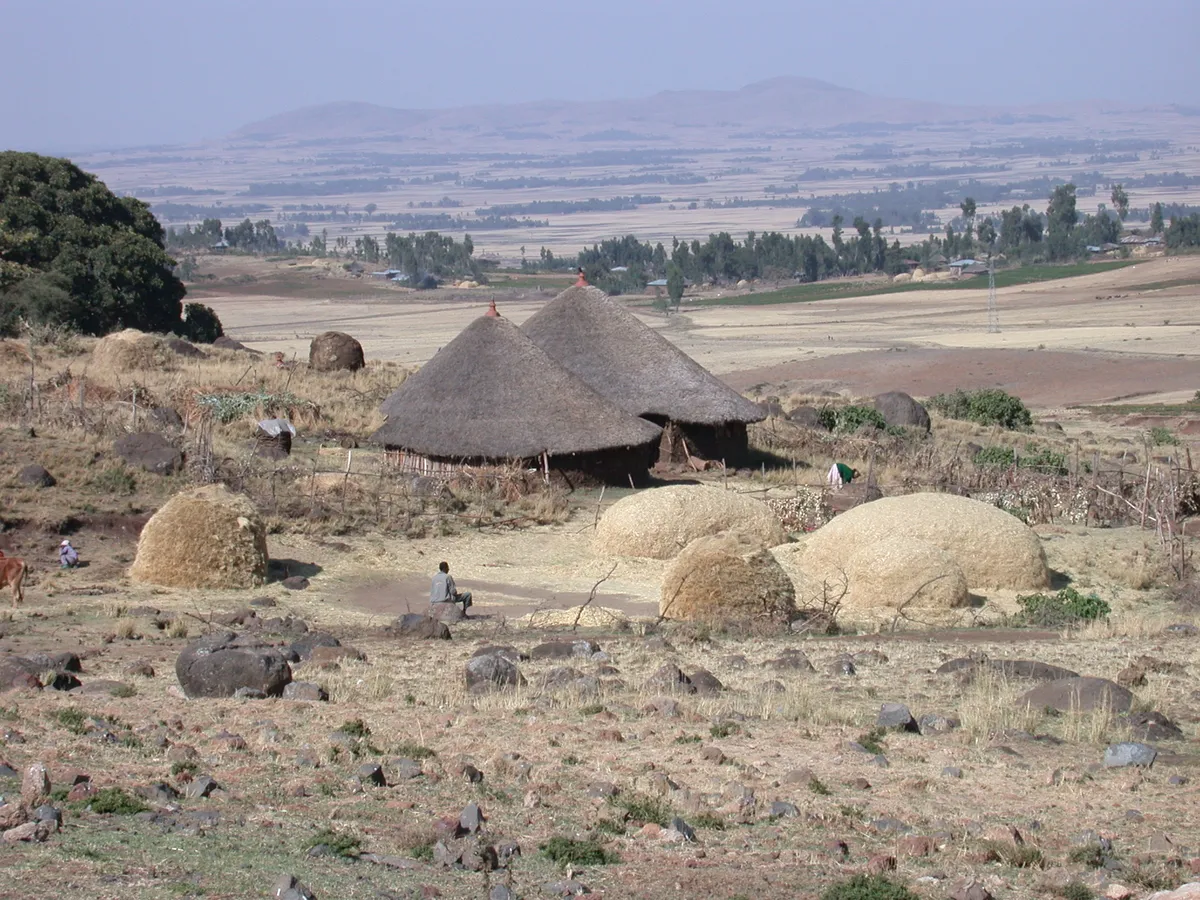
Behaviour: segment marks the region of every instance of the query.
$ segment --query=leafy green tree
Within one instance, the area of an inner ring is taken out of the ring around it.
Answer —
[[[1161,202],[1156,202],[1152,208],[1150,222],[1150,227],[1153,234],[1162,234],[1164,230],[1164,225],[1163,208]]]
[[[182,326],[178,331],[182,336],[194,342],[201,343],[211,343],[224,334],[223,328],[219,318],[214,310],[204,304],[196,303],[189,303],[185,305]]]
[[[1124,222],[1129,212],[1129,198],[1122,184],[1116,184],[1112,187],[1111,196],[1111,200],[1121,222]]]
[[[1079,219],[1076,204],[1076,185],[1069,183],[1055,188],[1051,196],[1047,211],[1047,235],[1048,253],[1051,260],[1062,260],[1078,256],[1081,248],[1074,231]]]
[[[975,219],[977,211],[977,204],[973,197],[965,197],[960,206],[965,224],[964,229],[964,248],[969,250],[972,244],[972,237],[975,226]]]
[[[680,309],[681,302],[685,287],[683,274],[679,267],[673,263],[669,263],[667,270],[667,292],[670,299],[676,310]]]
[[[0,304],[4,311],[1,327],[12,334],[13,322],[22,316],[34,321],[64,325],[84,334],[101,335],[118,328],[132,327],[147,331],[170,332],[180,327],[184,286],[174,273],[175,264],[165,251],[165,233],[147,205],[136,199],[116,197],[103,183],[67,160],[14,151],[0,152]]]

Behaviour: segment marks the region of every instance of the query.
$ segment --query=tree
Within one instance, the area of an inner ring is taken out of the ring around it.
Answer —
[[[672,303],[678,312],[684,291],[684,277],[682,272],[678,266],[673,263],[669,263],[667,267],[667,293]]]
[[[1150,222],[1150,227],[1153,234],[1162,234],[1164,230],[1164,225],[1163,210],[1161,202],[1156,202],[1152,208]]]
[[[221,322],[214,310],[204,304],[196,303],[189,303],[185,305],[182,326],[177,332],[189,340],[199,343],[211,343],[224,334]]]
[[[1055,188],[1051,196],[1047,211],[1047,241],[1050,260],[1059,260],[1066,259],[1079,255],[1080,247],[1075,234],[1075,227],[1078,222],[1078,214],[1076,206],[1076,185],[1069,183]]]
[[[41,323],[64,325],[84,334],[102,335],[116,329],[130,327],[157,332],[171,332],[182,326],[182,299],[187,291],[174,273],[175,263],[165,251],[165,232],[146,204],[132,198],[118,198],[101,182],[67,160],[14,151],[0,152],[0,304],[4,311],[0,329],[13,333],[13,322],[22,317]]]
[[[964,234],[964,247],[969,248],[972,242],[972,235],[974,228],[974,222],[977,210],[976,201],[971,197],[965,197],[960,206],[965,223]]]
[[[1111,200],[1117,212],[1119,218],[1123,223],[1128,215],[1129,207],[1129,197],[1121,184],[1116,184],[1112,187],[1111,196]]]

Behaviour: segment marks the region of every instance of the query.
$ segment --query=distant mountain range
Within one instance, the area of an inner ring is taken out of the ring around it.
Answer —
[[[301,108],[246,125],[230,136],[239,140],[262,141],[373,137],[415,137],[457,131],[471,134],[490,133],[511,137],[646,141],[666,138],[665,129],[719,129],[724,133],[773,131],[779,133],[873,124],[908,125],[975,121],[998,117],[1027,116],[1035,120],[1062,114],[1063,110],[963,106],[875,96],[810,78],[778,77],[729,91],[710,90],[664,91],[645,98],[605,101],[554,101],[470,106],[438,110],[402,109],[361,102],[337,102]]]

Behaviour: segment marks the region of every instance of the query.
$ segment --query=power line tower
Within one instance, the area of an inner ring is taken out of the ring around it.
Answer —
[[[988,284],[988,325],[987,329],[988,333],[999,333],[1000,331],[998,308],[995,283],[994,260],[989,255]]]

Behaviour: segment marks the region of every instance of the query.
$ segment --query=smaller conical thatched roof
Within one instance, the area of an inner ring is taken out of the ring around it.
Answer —
[[[766,417],[763,410],[717,378],[598,288],[576,285],[564,291],[524,323],[522,329],[529,338],[588,385],[628,412],[640,416],[658,416],[678,422],[713,425],[731,422],[757,422]]]
[[[530,341],[514,324],[492,312],[474,321],[386,399],[381,408],[388,421],[370,437],[373,443],[399,447],[427,456],[457,459],[487,458],[504,459],[582,453],[646,445],[660,438],[661,428],[626,413],[585,385]]]

